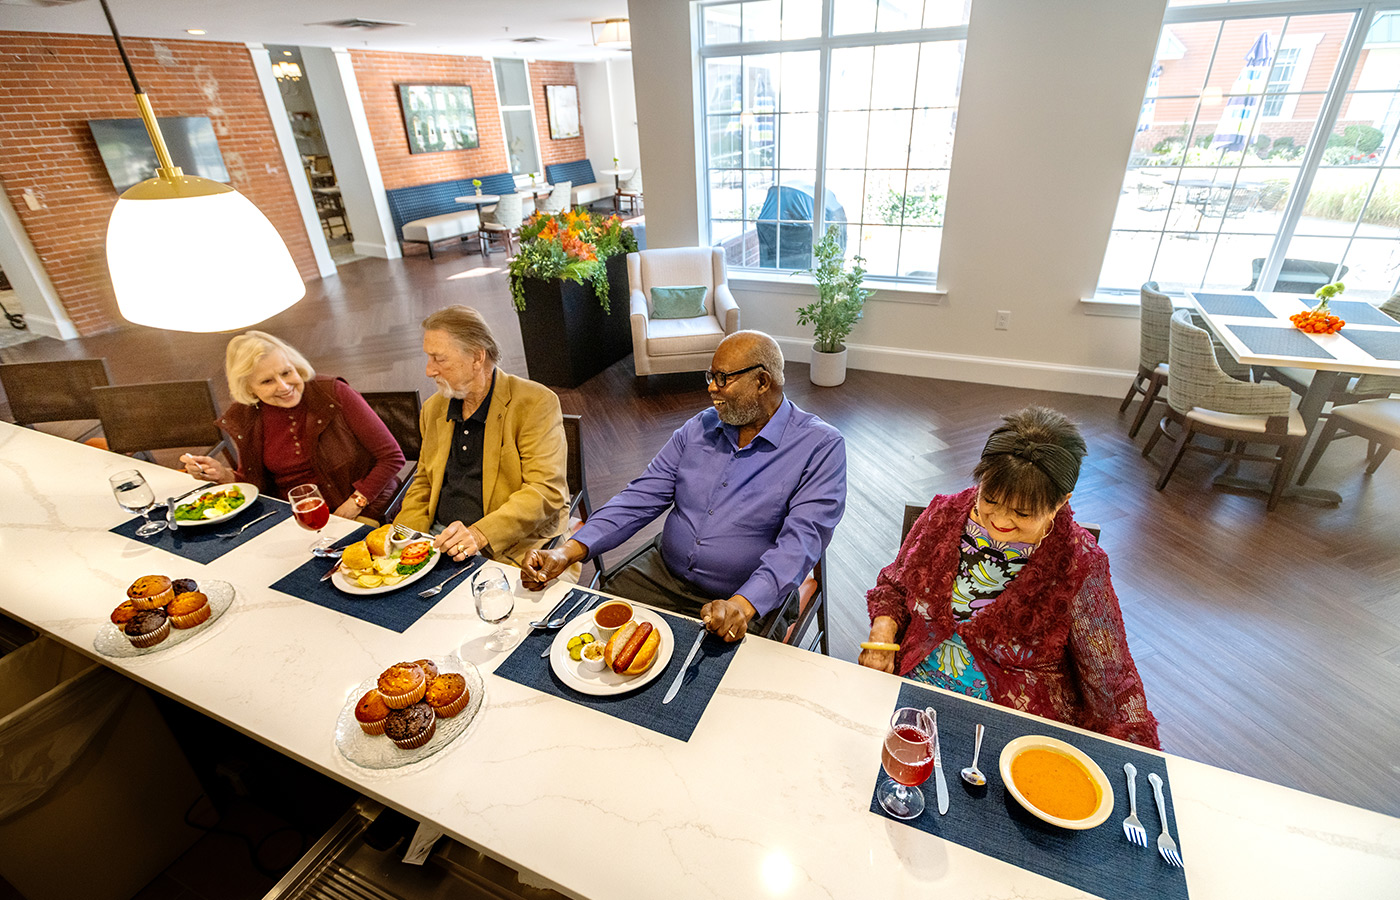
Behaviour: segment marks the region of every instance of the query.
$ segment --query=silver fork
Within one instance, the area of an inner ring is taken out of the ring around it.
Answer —
[[[391,529],[394,537],[407,540],[415,540],[427,538],[427,535],[422,535],[414,530],[394,522]]]
[[[418,597],[426,599],[435,596],[442,591],[443,587],[451,581],[468,571],[472,570],[470,566],[466,566],[449,576],[441,582],[436,585],[419,592]]]
[[[267,513],[245,524],[240,528],[234,531],[218,534],[221,539],[231,539],[239,536],[251,526],[275,514],[275,510]]]
[[[1172,865],[1179,868],[1184,866],[1176,843],[1169,832],[1166,803],[1163,792],[1162,779],[1155,773],[1149,773],[1148,778],[1153,790],[1162,829],[1157,842],[1158,850],[1163,859]]]
[[[1147,848],[1148,844],[1147,834],[1136,814],[1136,783],[1137,771],[1134,765],[1126,762],[1123,767],[1127,777],[1128,793],[1130,805],[1130,815],[1123,821],[1123,829],[1128,840],[1139,847]]]

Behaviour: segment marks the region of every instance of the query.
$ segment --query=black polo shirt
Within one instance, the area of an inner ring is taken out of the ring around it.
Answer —
[[[485,426],[494,388],[496,373],[493,368],[490,389],[476,410],[464,420],[462,399],[450,399],[446,419],[453,424],[453,437],[445,470],[435,516],[434,531],[439,531],[455,520],[469,526],[483,518],[483,445]]]

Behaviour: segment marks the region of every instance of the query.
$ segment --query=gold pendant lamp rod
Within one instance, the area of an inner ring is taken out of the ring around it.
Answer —
[[[174,164],[158,124],[148,97],[142,89],[128,57],[110,9],[106,0],[99,0],[123,63],[132,84],[140,117],[147,131],[157,157],[158,165],[158,176],[168,180],[174,180],[183,174],[181,169]]]

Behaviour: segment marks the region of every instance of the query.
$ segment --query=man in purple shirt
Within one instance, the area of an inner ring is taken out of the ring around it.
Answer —
[[[643,474],[590,516],[586,524],[559,549],[530,551],[523,565],[524,579],[544,583],[574,564],[618,546],[670,507],[659,544],[607,580],[608,591],[648,604],[699,616],[710,630],[733,642],[743,637],[751,619],[777,609],[812,569],[845,510],[846,470],[844,440],[836,429],[783,397],[783,354],[771,336],[755,331],[741,331],[727,337],[717,349],[706,377],[713,405],[679,427]]]

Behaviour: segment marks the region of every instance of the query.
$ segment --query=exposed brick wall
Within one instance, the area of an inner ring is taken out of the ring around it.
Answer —
[[[557,140],[551,138],[550,134],[545,85],[564,84],[578,85],[574,63],[569,62],[547,61],[537,61],[529,64],[529,72],[534,101],[542,166],[587,158],[587,153],[582,123],[579,137]]]
[[[351,55],[385,189],[395,188],[508,171],[508,165],[491,64],[482,58],[351,50]],[[398,97],[398,84],[451,84],[471,86],[480,146],[474,150],[458,150],[411,154]]]
[[[121,324],[104,257],[107,223],[117,198],[86,121],[95,118],[135,118],[137,113],[131,87],[111,37],[0,31],[0,180],[72,321],[84,336],[105,331]],[[210,116],[233,186],[263,211],[284,238],[304,280],[319,278],[310,244],[247,48],[236,44],[193,41],[159,41],[122,36],[133,66],[158,116]],[[46,207],[31,211],[22,195],[31,188]]]

